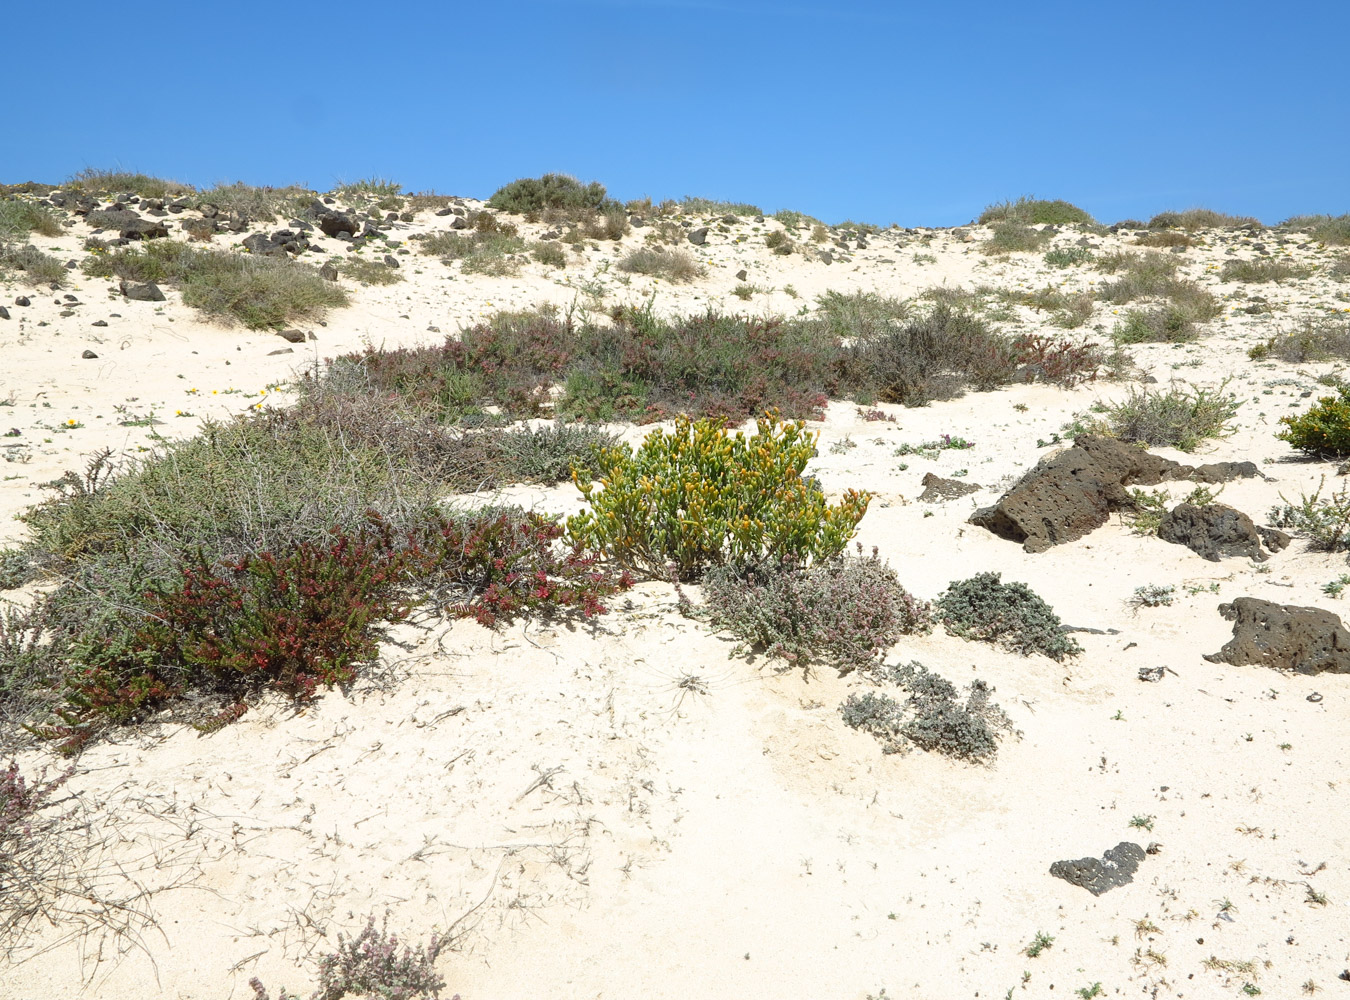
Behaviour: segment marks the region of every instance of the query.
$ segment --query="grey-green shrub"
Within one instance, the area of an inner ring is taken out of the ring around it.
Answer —
[[[1169,446],[1192,452],[1204,439],[1227,436],[1232,430],[1231,422],[1241,406],[1235,396],[1225,392],[1227,380],[1215,388],[1172,386],[1165,390],[1132,389],[1127,398],[1107,408],[1106,417],[1112,433],[1120,438],[1153,446]]]
[[[879,559],[876,551],[864,559],[860,546],[857,555],[841,557],[808,567],[773,566],[751,574],[728,568],[714,569],[704,578],[703,591],[710,621],[739,639],[738,653],[753,651],[805,668],[823,663],[845,672],[874,663],[902,635],[928,632],[933,621],[929,605],[907,592],[892,569]]]
[[[1001,583],[1001,573],[985,572],[965,580],[953,582],[934,602],[937,614],[950,633],[966,639],[990,642],[1023,655],[1038,652],[1059,661],[1082,652],[1081,645],[1062,631],[1060,619],[1048,604],[1022,582]]]
[[[1091,215],[1077,206],[1061,199],[1047,200],[1023,196],[1014,201],[1007,201],[987,206],[977,220],[981,224],[1011,221],[1030,225],[1047,224],[1058,225],[1080,223],[1090,223],[1094,221]]]

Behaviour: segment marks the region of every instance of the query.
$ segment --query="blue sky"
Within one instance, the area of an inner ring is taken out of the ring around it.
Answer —
[[[829,221],[946,225],[968,222],[988,203],[1023,194],[1072,200],[1105,222],[1201,205],[1274,222],[1293,214],[1350,211],[1350,3],[1339,2],[1057,2],[670,0],[544,0],[461,3],[237,2],[99,4],[68,0],[58,10],[23,3],[6,12],[7,94],[0,108],[0,181],[61,180],[82,167],[119,167],[206,185],[222,181],[315,186],[378,174],[418,190],[484,197],[513,178],[557,171],[604,183],[617,198],[703,196],[808,212]]]

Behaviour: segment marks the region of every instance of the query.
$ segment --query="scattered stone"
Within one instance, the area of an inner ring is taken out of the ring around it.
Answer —
[[[1311,703],[1319,703],[1323,700],[1323,696],[1318,692],[1312,692],[1307,696],[1306,700]]]
[[[1112,511],[1132,509],[1133,502],[1126,488],[1132,485],[1155,485],[1164,481],[1187,479],[1214,482],[1260,475],[1255,463],[1222,463],[1193,469],[1113,438],[1096,435],[1080,435],[1074,446],[1044,458],[992,506],[975,511],[969,521],[1009,540],[1020,542],[1028,553],[1042,552],[1054,545],[1076,540],[1104,524]]]
[[[302,343],[306,341],[306,336],[304,332],[297,329],[287,329],[279,332],[278,335],[290,343]]]
[[[168,237],[169,231],[163,223],[158,221],[139,218],[121,227],[118,234],[122,239],[135,240],[148,240]]]
[[[743,282],[747,280],[748,272],[744,269],[742,269],[737,272],[735,276],[737,280]]]
[[[706,227],[702,227],[692,230],[687,234],[687,238],[690,243],[694,245],[705,245],[709,229]]]
[[[955,479],[945,479],[928,472],[920,483],[926,488],[918,498],[919,502],[932,503],[938,503],[968,495],[977,491],[981,488],[978,484],[970,483]]]
[[[93,359],[97,359],[98,355],[92,350],[87,349],[82,352],[81,358],[86,360]]]
[[[122,281],[119,286],[122,293],[128,299],[139,301],[149,301],[156,302],[165,301],[165,296],[157,284],[151,282],[143,284],[134,284]]]
[[[94,327],[102,328],[108,326],[107,320],[98,320],[90,324]]]
[[[326,210],[317,217],[317,223],[321,231],[329,237],[345,237],[350,238],[361,231],[361,226],[351,218],[343,214]]]
[[[1114,848],[1106,850],[1102,858],[1085,858],[1055,862],[1050,868],[1050,874],[1087,890],[1097,897],[1112,889],[1131,882],[1140,862],[1146,857],[1145,849],[1131,842],[1122,842]]]
[[[287,348],[274,350],[269,352],[267,356],[273,356],[290,354],[294,354],[294,348]]]
[[[833,263],[834,257],[832,252],[828,251],[819,251],[819,259],[824,263],[828,265]]]
[[[330,260],[324,263],[320,268],[319,273],[322,278],[331,281],[337,281],[339,274],[336,262]]]
[[[0,306],[0,320],[8,320],[11,318],[7,308]]]
[[[1275,529],[1259,529],[1247,515],[1231,507],[1218,503],[1201,506],[1183,502],[1162,517],[1157,536],[1162,540],[1186,546],[1206,560],[1217,562],[1226,556],[1239,556],[1262,562],[1268,558],[1262,548],[1262,540],[1269,538],[1271,551],[1280,551],[1289,544],[1290,536]]]
[[[385,265],[391,268],[399,268],[400,264],[396,257],[387,253],[383,258],[383,261]]]
[[[1217,653],[1204,656],[1207,661],[1237,665],[1259,665],[1306,674],[1330,673],[1350,673],[1350,634],[1335,613],[1316,608],[1282,605],[1253,597],[1238,597],[1231,603],[1220,604],[1218,610],[1223,617],[1234,621],[1233,638]]]
[[[21,295],[15,298],[15,305],[22,307],[26,307],[31,304],[30,299],[26,296]]]
[[[1139,680],[1146,682],[1160,682],[1164,677],[1167,668],[1163,666],[1150,667],[1140,668],[1138,674]]]

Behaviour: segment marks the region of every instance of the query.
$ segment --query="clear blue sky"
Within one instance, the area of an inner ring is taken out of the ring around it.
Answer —
[[[409,188],[484,197],[513,178],[558,170],[601,182],[618,198],[698,195],[807,212],[830,221],[947,225],[969,221],[989,202],[1024,194],[1072,200],[1105,222],[1201,205],[1274,222],[1295,213],[1350,212],[1350,2],[1144,0],[1056,2],[672,0],[551,0],[420,3],[194,2],[108,4],[70,0],[55,7],[16,2],[5,11],[6,95],[0,106],[0,182],[61,180],[82,167],[119,167],[205,185],[222,181],[315,186],[377,174]]]

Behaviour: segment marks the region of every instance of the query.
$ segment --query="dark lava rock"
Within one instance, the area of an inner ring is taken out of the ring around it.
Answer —
[[[834,259],[833,253],[829,251],[820,251],[818,255],[820,260],[827,265],[832,264]]]
[[[1325,672],[1350,673],[1350,635],[1336,614],[1318,608],[1283,605],[1251,597],[1239,597],[1231,603],[1220,604],[1218,610],[1223,617],[1234,621],[1233,638],[1217,653],[1204,656],[1207,661],[1237,665],[1259,665],[1307,674]]]
[[[687,234],[687,238],[692,245],[705,245],[709,229],[706,227],[702,227],[692,230]]]
[[[385,265],[391,268],[400,268],[400,263],[393,255],[387,254],[382,258]]]
[[[7,320],[11,318],[7,308],[0,306],[0,319]]]
[[[1225,556],[1241,556],[1260,562],[1268,558],[1262,548],[1263,535],[1273,540],[1272,551],[1279,551],[1288,545],[1289,535],[1274,529],[1259,530],[1250,517],[1240,511],[1222,504],[1197,505],[1183,502],[1163,516],[1157,534],[1162,540],[1186,546],[1207,560],[1217,562]]]
[[[1095,435],[1080,435],[1073,447],[1043,459],[992,506],[975,511],[969,521],[1009,540],[1021,542],[1028,553],[1041,552],[1054,545],[1076,540],[1104,524],[1112,511],[1130,509],[1134,506],[1126,487],[1133,485],[1155,485],[1164,481],[1205,477],[1200,481],[1211,482],[1259,475],[1254,463],[1225,463],[1193,469],[1116,439]]]
[[[466,218],[463,215],[457,214],[453,218],[450,229],[455,230],[465,230],[469,225]]]
[[[446,217],[452,214],[452,210],[448,207],[446,207],[436,211],[434,214],[438,217]]]
[[[81,357],[86,360],[91,359],[97,359],[98,355],[91,350],[87,349],[82,352]]]
[[[306,336],[304,332],[297,329],[287,329],[279,332],[279,336],[291,343],[302,343],[306,340]]]
[[[97,320],[92,323],[91,326],[101,328],[109,326],[106,320]]]
[[[15,305],[22,307],[28,307],[31,303],[30,299],[26,296],[21,295],[15,298]]]
[[[136,223],[145,222],[139,214],[133,211],[124,209],[107,209],[88,212],[85,221],[92,227],[97,228],[122,230]]]
[[[1145,849],[1131,842],[1122,842],[1114,848],[1106,850],[1102,859],[1086,858],[1054,862],[1050,868],[1049,874],[1086,889],[1094,895],[1099,896],[1113,888],[1132,882],[1140,862],[1146,857]]]
[[[978,484],[969,483],[954,479],[945,479],[928,472],[921,482],[925,488],[923,493],[918,497],[919,502],[938,503],[974,493],[981,488]]]
[[[159,287],[153,282],[142,284],[134,284],[123,281],[119,285],[122,294],[131,300],[156,302],[165,301],[165,296]]]
[[[287,254],[283,246],[275,242],[268,235],[261,233],[254,233],[244,239],[241,244],[253,254],[257,255],[284,258]]]
[[[279,349],[268,352],[268,356],[275,356],[280,355],[293,354],[294,352],[293,348],[285,348],[283,349]]]
[[[336,237],[342,234],[350,237],[361,231],[361,226],[348,216],[340,213],[327,211],[318,217],[317,223],[321,231],[329,237]]]
[[[740,281],[745,282],[748,276],[748,272],[744,269],[740,269],[735,276],[739,282]]]
[[[335,262],[330,260],[324,263],[320,269],[319,273],[322,278],[331,281],[337,281],[339,273],[338,268]]]

